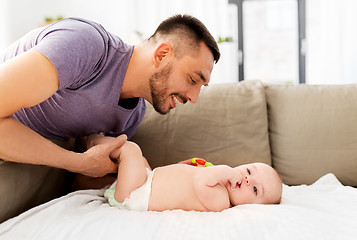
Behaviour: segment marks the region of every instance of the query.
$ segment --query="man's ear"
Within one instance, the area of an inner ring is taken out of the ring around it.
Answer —
[[[163,42],[164,43],[160,43],[155,49],[153,55],[153,60],[155,67],[159,67],[159,66],[165,59],[166,58],[172,56],[173,52],[173,49],[171,44]]]

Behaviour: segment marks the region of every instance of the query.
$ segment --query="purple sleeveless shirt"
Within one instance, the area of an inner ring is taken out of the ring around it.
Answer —
[[[103,132],[107,135],[116,136],[125,133],[129,138],[133,136],[145,114],[146,108],[144,98],[130,99],[130,109],[119,106],[119,99],[124,78],[131,55],[134,47],[126,44],[118,37],[108,33],[100,24],[81,19],[68,18],[57,22],[49,26],[41,27],[30,32],[6,49],[0,60],[3,62],[32,48],[42,53],[53,63],[56,68],[60,82],[58,91],[48,99],[38,105],[17,111],[12,117],[45,137],[61,139],[66,139],[73,137],[85,136],[94,133]]]

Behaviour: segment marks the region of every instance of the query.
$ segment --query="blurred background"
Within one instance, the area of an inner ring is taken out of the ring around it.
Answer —
[[[0,0],[0,51],[4,50],[7,46],[27,32],[32,29],[64,17],[78,17],[90,19],[99,23],[112,33],[121,37],[125,42],[135,45],[152,34],[161,21],[175,14],[189,14],[198,18],[206,25],[218,42],[222,55],[221,59],[214,68],[210,84],[256,79],[275,84],[336,84],[357,83],[357,28],[353,26],[357,23],[357,0],[170,0],[19,0]]]

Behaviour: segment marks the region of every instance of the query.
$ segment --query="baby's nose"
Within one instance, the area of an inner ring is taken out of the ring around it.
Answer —
[[[245,180],[247,185],[250,185],[251,180],[249,176],[245,176]]]

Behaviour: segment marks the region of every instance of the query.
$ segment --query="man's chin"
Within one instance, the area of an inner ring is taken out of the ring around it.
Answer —
[[[164,115],[168,114],[171,109],[163,109],[156,106],[154,106],[154,108],[156,111],[157,112],[162,115]]]
[[[157,111],[159,114],[164,115],[168,114],[169,112],[170,111],[165,112]]]

